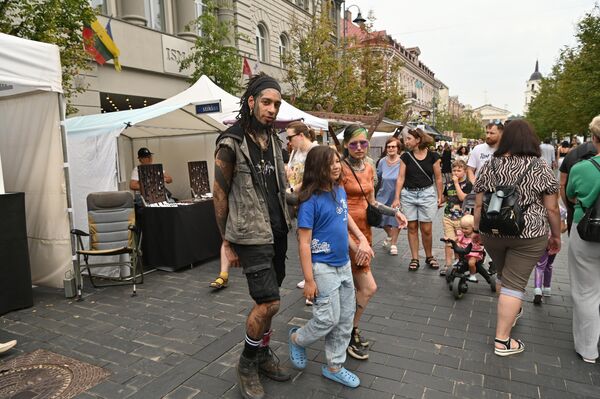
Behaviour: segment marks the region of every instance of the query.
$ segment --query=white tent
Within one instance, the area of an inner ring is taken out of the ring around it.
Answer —
[[[175,181],[168,187],[177,198],[190,198],[187,161],[207,160],[211,174],[214,163],[213,156],[217,135],[226,129],[224,125],[205,114],[196,115],[193,104],[209,100],[218,100],[209,92],[203,91],[200,81],[186,90],[166,100],[145,108],[116,112],[70,118],[66,123],[70,161],[72,168],[71,184],[73,196],[74,222],[76,228],[87,229],[86,206],[86,197],[90,192],[123,189],[127,190],[131,171],[136,161],[137,151],[140,147],[147,147],[156,153],[154,161],[162,164]]]
[[[6,192],[25,192],[27,230],[32,283],[54,287],[62,287],[65,272],[71,269],[72,257],[70,230],[68,187],[68,173],[64,132],[61,128],[64,115],[60,58],[58,46],[31,41],[0,33],[0,154]]]
[[[214,83],[206,76],[202,76],[194,86],[198,86],[199,92],[208,93],[207,97],[214,99],[217,98],[221,100],[222,111],[219,113],[213,113],[209,115],[220,122],[226,124],[233,124],[240,108],[240,99],[222,89]],[[309,126],[315,129],[322,129],[326,131],[328,128],[328,121],[309,114],[295,107],[283,100],[276,121],[279,127],[283,127],[292,121],[301,120]]]

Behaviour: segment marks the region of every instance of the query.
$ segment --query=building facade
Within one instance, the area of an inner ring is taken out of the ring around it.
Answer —
[[[527,114],[529,106],[531,102],[539,90],[540,84],[543,77],[539,70],[539,63],[540,62],[536,61],[535,69],[526,84],[525,97],[525,102],[523,110],[523,114]]]
[[[500,122],[504,124],[509,117],[511,113],[510,111],[489,104],[484,105],[473,109],[472,112],[480,117],[483,126],[489,123]]]
[[[367,34],[359,27],[352,22],[352,16],[347,12],[343,22],[346,30],[346,34],[350,37],[355,37],[361,45],[372,45],[381,48],[385,53],[387,57],[399,61],[402,65],[399,72],[399,82],[407,99],[412,101],[410,108],[415,114],[425,111],[433,112],[436,105],[441,83],[435,77],[434,72],[427,67],[419,58],[421,52],[418,47],[414,47],[406,48],[393,38],[384,30],[372,32]]]
[[[74,98],[73,105],[78,108],[78,115],[94,114],[143,107],[174,95],[189,87],[190,70],[179,71],[179,60],[189,53],[198,34],[190,25],[203,11],[202,0],[90,0],[90,4],[100,11],[99,22],[105,26],[111,17],[112,37],[120,50],[121,73],[114,70],[110,62],[102,66],[93,63],[92,70],[76,78],[75,84],[86,88],[85,92]],[[280,79],[284,76],[282,55],[290,49],[291,38],[289,33],[292,21],[309,22],[314,14],[320,12],[323,3],[327,1],[339,21],[341,1],[334,0],[214,0],[218,7],[217,15],[219,20],[230,23],[232,27],[229,43],[237,48],[241,56],[248,58],[253,74],[261,71]]]

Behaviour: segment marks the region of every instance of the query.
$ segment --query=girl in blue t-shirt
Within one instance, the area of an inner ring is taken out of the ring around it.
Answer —
[[[360,383],[359,378],[342,366],[346,358],[346,350],[351,334],[356,303],[348,246],[357,251],[357,260],[359,264],[369,261],[373,254],[366,238],[360,231],[348,213],[346,194],[341,185],[341,164],[339,155],[333,148],[320,146],[312,149],[307,156],[301,190],[299,194],[298,233],[300,259],[305,279],[304,294],[306,298],[314,302],[312,319],[302,328],[295,327],[290,330],[289,337],[290,360],[295,367],[301,369],[306,367],[306,347],[324,337],[327,365],[322,367],[322,373],[325,377],[349,387],[357,387]],[[358,246],[348,236],[349,229],[361,240]]]

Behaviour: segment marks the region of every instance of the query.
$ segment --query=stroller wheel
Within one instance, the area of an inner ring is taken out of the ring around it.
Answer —
[[[453,296],[457,299],[461,299],[467,291],[468,289],[468,285],[460,278],[455,278],[452,283],[452,288]]]
[[[491,290],[491,291],[495,293],[497,291],[496,284],[497,283],[495,275],[491,275],[489,278],[489,282]]]

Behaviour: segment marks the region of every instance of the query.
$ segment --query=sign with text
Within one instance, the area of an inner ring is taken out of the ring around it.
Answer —
[[[194,103],[196,111],[196,114],[213,113],[218,113],[222,112],[221,107],[221,100],[219,99],[220,100],[203,101],[205,102]]]
[[[189,55],[194,43],[179,38],[162,34],[162,52],[164,72],[167,73],[183,76],[190,76],[192,72],[192,68],[189,67],[181,71],[179,69],[179,61]]]

